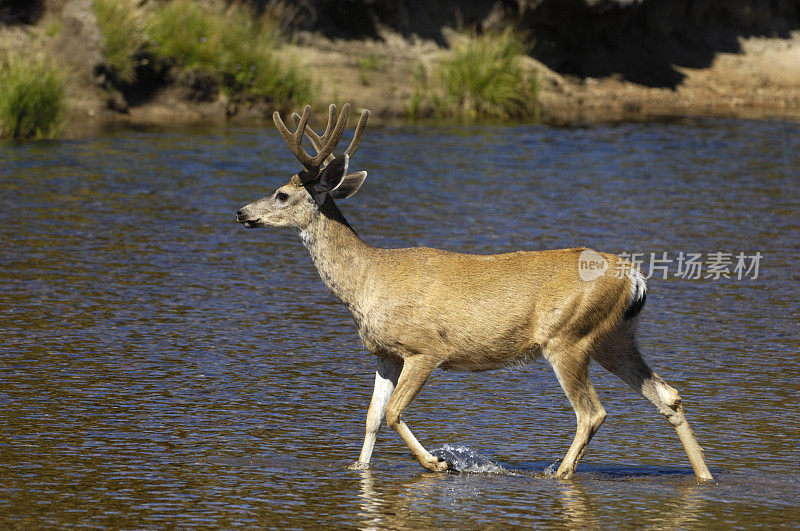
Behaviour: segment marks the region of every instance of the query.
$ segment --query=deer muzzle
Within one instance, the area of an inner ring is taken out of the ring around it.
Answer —
[[[255,214],[251,208],[252,204],[243,207],[237,211],[236,216],[236,221],[242,224],[247,228],[255,228],[264,226],[263,222],[260,221],[259,216]]]

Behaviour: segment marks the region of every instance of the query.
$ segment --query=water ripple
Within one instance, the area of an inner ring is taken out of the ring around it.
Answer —
[[[800,228],[800,127],[797,123],[705,120],[697,122],[553,128],[540,126],[375,128],[369,132],[352,165],[370,176],[360,193],[340,206],[368,241],[381,246],[425,245],[478,253],[585,245],[616,252],[763,252],[764,259],[758,280],[655,278],[641,322],[641,345],[651,363],[680,393],[718,483],[697,485],[673,429],[644,401],[597,366],[591,375],[609,417],[592,442],[573,482],[546,478],[545,470],[564,455],[574,434],[574,415],[547,365],[481,374],[436,373],[404,416],[421,441],[464,471],[495,473],[425,474],[396,435],[382,430],[371,471],[347,470],[359,451],[374,362],[361,348],[346,310],[327,294],[295,234],[244,230],[232,221],[235,209],[282,184],[297,165],[274,130],[246,128],[124,132],[104,138],[0,146],[0,426],[0,523],[15,527],[197,527],[202,526],[451,528],[513,526],[606,527],[629,526],[686,527],[778,525],[799,521],[795,498],[800,482],[798,353]]]

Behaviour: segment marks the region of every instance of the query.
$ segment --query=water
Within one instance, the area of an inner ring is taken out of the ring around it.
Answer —
[[[596,365],[591,376],[609,416],[570,482],[549,478],[574,436],[574,415],[546,363],[482,374],[436,372],[404,417],[425,446],[451,456],[463,473],[431,474],[419,467],[397,434],[382,429],[370,471],[347,470],[359,453],[373,377],[373,360],[362,350],[347,311],[326,292],[296,234],[244,229],[233,222],[234,210],[282,184],[298,165],[273,128],[121,132],[106,138],[0,146],[0,523],[4,527],[325,526],[371,528],[542,526],[634,527],[787,526],[800,522],[799,373],[800,125],[794,122],[706,121],[578,127],[371,128],[351,166],[371,175],[360,192],[340,205],[351,223],[371,243],[383,246],[426,245],[478,253],[588,245],[605,251],[653,253],[763,253],[757,278],[683,279],[670,272],[667,279],[654,278],[640,325],[641,346],[656,370],[680,392],[717,482],[697,483],[675,433],[650,405]]]

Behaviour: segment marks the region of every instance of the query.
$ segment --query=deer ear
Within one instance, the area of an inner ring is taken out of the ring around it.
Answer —
[[[352,173],[346,174],[341,183],[333,190],[328,194],[334,199],[345,199],[355,194],[363,184],[367,176],[367,171],[359,171]]]
[[[349,162],[349,157],[346,153],[337,157],[324,167],[313,186],[314,193],[322,195],[332,191],[341,184],[345,176]]]

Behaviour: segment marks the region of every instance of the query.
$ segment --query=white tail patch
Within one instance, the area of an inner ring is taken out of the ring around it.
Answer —
[[[627,273],[627,275],[631,283],[631,287],[629,297],[628,304],[624,315],[625,319],[630,319],[639,314],[645,304],[647,289],[646,279],[638,267],[631,267]]]

